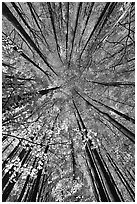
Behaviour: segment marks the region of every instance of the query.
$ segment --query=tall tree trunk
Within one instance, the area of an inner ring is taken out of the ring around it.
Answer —
[[[44,173],[42,180],[41,185],[38,196],[37,201],[38,202],[42,201],[41,200],[41,196],[43,188],[43,187],[45,184],[46,173],[45,175]]]
[[[15,17],[11,12],[5,3],[2,3],[2,13],[13,25],[21,34],[26,40],[30,45],[37,53],[43,60],[48,67],[50,68],[50,71],[51,69],[53,73],[57,75],[57,74],[50,65],[47,61],[47,58],[43,55],[39,49],[35,44],[28,34],[26,32],[18,21]]]
[[[103,201],[112,201],[114,202],[123,200],[122,197],[116,187],[114,182],[113,182],[112,178],[107,170],[107,168],[105,168],[104,164],[101,159],[96,149],[92,144],[92,141],[90,140],[89,139],[85,147],[86,154],[88,155],[89,161],[90,166],[95,175],[96,183],[97,181],[98,191],[100,196],[100,200]],[[74,105],[80,120],[84,129],[86,129],[86,126],[85,126],[83,121],[78,110],[74,101],[73,102]],[[87,136],[87,134],[85,131],[85,136]]]
[[[107,22],[115,7],[117,3],[118,2],[112,2],[109,6],[107,13],[102,23],[102,26],[101,24],[99,29],[98,36],[100,34],[104,26]],[[101,39],[100,41],[102,42]],[[103,37],[103,39],[104,39],[104,38]]]
[[[111,157],[109,153],[106,153],[108,159],[111,164],[115,170],[119,177],[121,181],[127,190],[129,194],[133,201],[135,201],[135,194],[131,187],[130,186],[121,172],[117,166],[114,161]]]
[[[120,199],[120,200],[124,202],[124,200],[115,182],[112,176],[110,171],[109,170],[109,169],[102,156],[100,152],[100,149],[98,153],[102,162],[102,163],[104,166],[110,178],[112,183],[113,183],[115,190],[117,193]],[[113,189],[112,190],[113,192]]]
[[[39,17],[38,14],[36,12],[31,2],[27,2],[28,6],[30,10],[31,14],[33,17],[38,28],[39,28],[41,34],[47,46],[47,47],[50,52],[50,49],[46,39],[42,32],[43,33],[40,26],[38,21],[37,21],[37,18],[39,19]],[[36,18],[36,17],[38,17]]]
[[[30,175],[28,175],[24,184],[23,189],[22,189],[18,199],[16,200],[19,202],[21,202],[25,192],[27,186],[30,178]]]
[[[123,200],[118,191],[117,192],[117,188],[115,188],[115,184],[113,182],[112,178],[111,178],[109,173],[102,162],[100,157],[97,151],[97,149],[91,146],[93,142],[89,141],[88,140],[87,147],[88,148],[93,161],[94,161],[94,164],[95,162],[97,167],[101,178],[103,186],[107,196],[107,200],[106,201],[116,202],[120,201],[119,202]]]
[[[73,99],[73,103],[78,115],[78,117],[82,126],[82,128],[85,132],[87,135],[87,129],[83,121],[78,109]]]
[[[75,111],[74,110],[74,114],[77,122],[78,128],[82,136],[82,140],[84,140],[84,135],[83,134],[81,125],[76,115]]]
[[[85,146],[85,151],[88,157],[89,165],[90,170],[91,168],[91,172],[93,172],[95,182],[98,193],[99,201],[102,202],[107,202],[109,201],[107,196],[106,193],[106,192],[104,188],[103,183],[102,184],[101,178],[95,163],[94,162],[92,155],[90,153],[88,145]]]
[[[105,170],[105,165],[107,164],[103,164],[103,163],[98,152],[97,153],[97,149],[92,149],[94,150],[90,150],[92,151],[96,161],[98,165],[99,167],[100,165],[100,170],[104,181],[104,185],[106,186],[107,191],[110,201],[113,202],[123,201],[123,198],[121,201],[121,196],[119,196],[119,192],[118,192],[116,187],[115,189],[115,182],[114,184],[112,178],[107,170],[106,168]]]
[[[43,200],[43,195],[44,197],[46,186],[49,184],[47,182],[49,178],[52,173],[52,170],[48,175],[47,177],[47,174],[44,174],[41,185],[39,192],[39,193],[38,197],[37,202],[45,202],[45,200]]]
[[[80,12],[82,8],[82,2],[80,2],[78,6],[76,17],[75,25],[74,30],[72,41],[72,44],[70,54],[68,65],[68,69],[69,68],[72,54],[73,50],[75,37],[77,29],[78,24],[78,20],[80,13]]]
[[[111,3],[106,3],[106,4],[98,19],[98,20],[95,25],[88,39],[85,44],[79,57],[79,59],[80,59],[89,42],[91,39],[94,33],[100,25],[100,22],[101,24],[103,17],[104,19],[104,15],[105,15],[110,4]]]
[[[3,197],[3,201],[6,201],[15,184],[17,182],[15,181],[10,181],[8,185],[6,187],[3,192],[2,199]],[[28,157],[31,151],[31,148],[30,148],[27,153],[23,159],[21,163],[21,168],[23,166],[26,161],[26,160]],[[18,180],[19,176],[20,178],[21,173],[16,173],[16,180]]]
[[[7,79],[15,79],[19,80],[23,81],[21,80],[28,81],[33,81],[35,79],[29,78],[25,78],[17,77],[13,75],[11,76],[12,75],[8,75],[4,74],[4,77]]]
[[[115,127],[121,132],[129,139],[134,143],[135,143],[135,134],[133,133],[121,124],[114,119],[107,113],[102,111],[92,104],[80,94],[76,91],[76,94],[77,92],[82,99],[83,97],[84,102],[85,100],[87,104],[92,107],[98,112],[104,115],[102,116],[105,116],[106,121],[107,120]]]
[[[27,186],[26,193],[23,199],[23,202],[30,202],[30,198],[32,197],[33,190],[35,186],[36,180],[36,178],[35,177],[31,177],[31,180],[30,185]],[[38,159],[36,156],[33,162],[33,167],[31,170],[32,172],[33,168],[36,169],[37,169],[38,165]]]
[[[127,115],[122,113],[121,112],[116,110],[112,108],[97,100],[91,98],[92,100],[100,104],[113,112],[122,117],[131,122],[135,124],[135,120]]]
[[[42,173],[42,169],[40,169],[39,171],[38,169],[37,177],[35,183],[35,185],[33,187],[33,192],[31,198],[30,197],[28,201],[32,202],[36,202],[37,198],[37,196],[39,189],[40,182]]]
[[[68,58],[68,40],[69,26],[69,1],[67,4],[67,26],[66,24],[67,28],[66,39],[66,61]]]
[[[10,143],[8,143],[2,151],[3,154],[9,146],[14,142],[14,138]]]
[[[60,48],[57,37],[56,32],[55,24],[54,19],[54,18],[51,5],[50,2],[47,2],[49,12],[52,26],[55,39],[57,52],[60,60],[63,64],[60,54]]]
[[[106,86],[112,86],[116,87],[123,86],[135,86],[135,82],[102,82],[92,81],[92,83],[94,83]]]
[[[71,142],[70,143],[71,154],[70,152],[71,156],[72,166],[73,175],[73,180],[75,180],[76,176],[76,161],[74,148],[74,144],[73,139],[71,135],[70,131],[68,131],[69,135],[69,138]]]
[[[5,186],[8,182],[10,177],[14,171],[14,164],[9,171],[3,176],[2,181],[2,188],[3,190]],[[24,156],[26,152],[25,148],[24,150],[23,148],[19,155],[18,158],[19,156],[20,162]],[[4,198],[5,196],[5,192],[7,196],[7,194],[4,190]]]
[[[17,152],[18,150],[19,152],[20,145],[22,141],[21,139],[20,141],[14,148],[10,153],[5,160],[2,165],[2,169],[4,169],[6,164],[9,162],[7,161],[11,161],[13,157],[14,157]]]
[[[87,16],[85,24],[80,37],[79,42],[79,48],[80,46],[80,45],[82,38],[87,26],[92,12],[94,4],[96,3],[92,2],[90,8],[89,13],[88,11],[88,16]]]
[[[2,138],[2,142],[4,142],[7,138],[7,136],[3,136]]]
[[[30,179],[30,173],[27,177],[23,187],[17,201],[20,202],[22,201],[25,191]],[[36,160],[36,159],[35,157],[33,164],[32,165],[32,169],[30,170],[32,170],[35,164]]]
[[[21,54],[21,56],[32,64],[45,74],[48,78],[50,81],[49,74],[45,71],[38,65],[26,55],[22,52],[21,52],[20,56]]]
[[[101,201],[100,200],[98,189],[97,184],[95,179],[95,175],[92,169],[91,170],[91,165],[88,157],[86,153],[86,163],[88,170],[88,172],[90,176],[92,184],[94,195],[97,202]]]

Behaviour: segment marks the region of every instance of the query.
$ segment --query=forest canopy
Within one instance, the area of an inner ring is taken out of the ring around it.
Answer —
[[[131,202],[135,201],[135,115],[135,27],[135,2],[129,2],[15,2],[2,2],[2,9],[2,191],[2,202],[110,202]]]

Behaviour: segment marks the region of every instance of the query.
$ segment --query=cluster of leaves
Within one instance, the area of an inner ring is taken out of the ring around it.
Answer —
[[[93,149],[99,149],[111,172],[123,196],[126,201],[131,201],[130,196],[126,195],[126,189],[121,183],[109,161],[106,156],[103,146],[112,157],[117,164],[120,170],[126,169],[131,175],[133,179],[129,181],[132,186],[134,178],[134,138],[133,134],[134,130],[134,93],[135,89],[134,76],[134,50],[135,42],[134,38],[135,28],[135,7],[134,3],[127,3],[73,2],[29,2],[9,3],[3,3],[3,53],[2,90],[3,94],[2,98],[3,116],[3,179],[7,178],[3,187],[3,196],[6,201],[35,201],[39,201],[43,202],[48,201],[87,201],[91,202],[96,200],[92,188],[92,183],[87,167],[85,153],[85,147],[88,141],[92,139]],[[83,130],[81,127],[81,120],[85,126]]]

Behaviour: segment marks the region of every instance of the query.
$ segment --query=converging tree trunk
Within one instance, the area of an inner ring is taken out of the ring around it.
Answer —
[[[96,148],[92,143],[92,141],[88,139],[87,144],[86,142],[85,150],[88,157],[88,162],[92,172],[93,170],[95,178],[97,189],[95,190],[99,192],[100,201],[109,201],[114,202],[123,201],[123,199],[120,193],[117,188],[115,183],[114,183],[112,178],[110,175],[110,173],[106,167],[105,169],[106,164],[104,167],[105,162],[103,160],[103,163]],[[84,130],[87,130],[81,117],[77,107],[74,101],[73,102],[74,106],[76,110],[80,121]],[[87,137],[86,131],[84,131],[85,133],[85,137]]]
[[[50,69],[50,71],[51,69],[53,73],[57,75],[57,74],[50,65],[47,61],[46,57],[42,54],[38,47],[37,47],[33,41],[23,28],[16,18],[15,17],[11,12],[5,3],[2,3],[2,13],[13,25],[21,34],[26,40],[30,45],[38,54],[43,60],[45,63]]]
[[[104,116],[106,119],[107,120],[115,127],[121,132],[134,143],[135,143],[135,134],[133,133],[121,124],[118,122],[107,113],[102,111],[92,104],[80,94],[76,91],[83,100],[87,102],[87,104],[95,109],[95,110],[103,115],[104,115]]]
[[[135,82],[100,82],[92,81],[92,83],[93,83],[106,86],[112,86],[116,87],[123,86],[135,86]]]

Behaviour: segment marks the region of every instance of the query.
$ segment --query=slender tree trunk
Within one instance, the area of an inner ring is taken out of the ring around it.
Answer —
[[[86,155],[86,164],[88,169],[88,173],[89,173],[92,183],[94,195],[97,202],[101,201],[100,200],[98,189],[97,184],[96,182],[94,173],[90,166],[89,159],[87,156],[87,153]]]
[[[124,202],[124,200],[115,182],[110,172],[108,167],[107,166],[107,165],[104,160],[100,152],[100,150],[98,153],[102,162],[102,163],[106,170],[111,180],[111,182],[112,182],[116,192],[122,202]],[[113,192],[113,189],[112,190]]]
[[[4,153],[9,146],[14,142],[14,138],[10,143],[8,143],[4,149],[3,148],[2,153]]]
[[[49,76],[49,74],[45,71],[38,65],[33,61],[26,55],[25,55],[22,51],[21,56],[32,64],[45,74],[48,78],[49,79],[50,79]]]
[[[121,112],[114,109],[108,106],[97,100],[93,99],[92,100],[100,104],[113,112],[122,117],[131,122],[135,124],[135,120],[134,119],[130,117],[125,114],[121,113]]]
[[[84,134],[83,136],[82,128],[78,119],[74,110],[74,114],[77,122],[78,128],[82,136],[82,140],[84,140]]]
[[[90,153],[89,148],[86,144],[85,149],[85,151],[88,157],[90,167],[88,167],[92,170],[90,171],[93,172],[94,176],[94,178],[97,188],[99,199],[100,202],[107,202],[109,201],[107,197],[106,193],[104,189],[103,184],[101,180],[100,175],[97,168],[95,163],[94,162],[92,155]]]
[[[92,141],[90,140],[89,139],[85,147],[86,154],[88,155],[90,167],[94,173],[96,180],[98,188],[98,191],[100,196],[100,200],[103,201],[112,201],[114,202],[123,200],[121,195],[117,189],[110,174],[107,170],[107,168],[105,168],[104,164],[101,159],[96,149],[92,144]],[[85,130],[86,128],[78,110],[74,101],[73,102],[74,106],[76,110],[82,125],[83,129]],[[85,136],[87,136],[86,130],[85,132]]]
[[[39,189],[40,182],[42,173],[42,169],[41,169],[39,170],[38,171],[37,176],[34,187],[33,188],[33,192],[31,197],[29,201],[32,202],[36,202],[37,196]]]
[[[69,1],[67,4],[67,26],[66,24],[67,28],[66,39],[66,61],[68,58],[68,40],[69,26]]]
[[[47,177],[47,174],[44,174],[43,179],[41,185],[41,186],[38,197],[37,202],[40,202],[38,201],[42,202],[46,202],[47,201],[43,199],[43,198],[45,194],[45,191],[47,184],[48,186],[47,182],[49,178],[52,173],[52,170]]]
[[[45,184],[45,180],[46,174],[44,174],[42,180],[41,185],[38,196],[37,201],[38,202],[42,201],[41,200],[41,196],[43,188],[43,187]]]
[[[6,173],[2,179],[2,188],[3,190],[5,186],[9,180],[10,177],[14,171],[14,165],[13,165],[10,170]],[[27,150],[23,149],[22,150],[19,155],[20,156],[18,156],[21,161],[24,156],[26,152],[26,151]],[[5,198],[7,194],[5,190],[3,194],[4,198]]]
[[[38,93],[41,96],[45,95],[49,93],[51,93],[55,90],[59,89],[61,87],[52,87],[54,88],[45,89],[35,92],[29,92],[22,94],[22,93],[19,95],[13,95],[8,98],[9,99],[5,98],[2,98],[2,102],[4,103],[3,110],[3,114],[6,110],[10,110],[10,107],[12,107],[16,108],[20,106],[25,103],[29,103],[30,100],[34,100],[33,99]],[[5,101],[9,100],[8,101],[10,102],[5,105]]]
[[[41,29],[40,25],[39,24],[37,20],[37,18],[39,19],[39,17],[36,12],[35,9],[33,8],[33,6],[31,2],[27,2],[29,8],[32,15],[38,28],[39,28],[40,32],[47,46],[48,50],[50,51],[49,45],[49,46],[45,37],[43,34],[42,30]],[[38,17],[36,18],[36,17]]]
[[[85,125],[78,110],[76,105],[73,99],[73,103],[78,115],[80,122],[82,126],[82,128],[85,132],[87,135],[87,130]]]
[[[87,100],[80,94],[75,90],[77,94],[78,93],[81,98],[83,98],[83,100],[87,102],[88,105],[92,107],[98,112],[105,116],[105,119],[109,121],[109,122],[121,132],[134,143],[135,143],[135,134],[133,133],[125,127],[110,116],[109,114],[102,111],[92,104]]]
[[[13,75],[12,76],[8,75],[4,75],[5,78],[10,79],[15,79],[19,80],[30,81],[35,80],[30,78],[25,78],[17,77]]]
[[[2,138],[2,142],[4,142],[7,138],[7,136],[3,136]]]
[[[130,186],[121,172],[111,157],[109,153],[106,154],[109,161],[115,170],[119,177],[121,181],[127,190],[129,194],[133,201],[135,201],[135,193],[134,192]]]
[[[98,20],[93,29],[88,39],[85,44],[79,57],[79,59],[80,59],[89,42],[91,39],[94,33],[100,25],[100,23],[101,23],[103,18],[104,18],[105,13],[106,13],[108,8],[110,4],[111,3],[106,3],[106,4],[98,19]]]
[[[12,159],[17,152],[18,150],[19,152],[20,145],[22,141],[21,139],[20,141],[14,148],[10,153],[3,163],[2,165],[2,169],[4,169],[6,164],[8,163],[8,161]]]
[[[70,54],[68,65],[68,69],[69,68],[72,55],[74,44],[75,37],[77,29],[78,24],[78,20],[80,13],[80,12],[82,8],[82,3],[83,2],[79,3],[76,16],[76,20],[75,25],[74,32],[72,40],[72,44]]]
[[[92,81],[92,83],[95,83],[100,85],[109,86],[119,87],[120,86],[135,86],[135,82],[102,82]]]
[[[2,3],[2,13],[13,25],[21,34],[26,40],[30,45],[38,54],[43,60],[48,67],[50,68],[50,71],[51,69],[53,73],[57,75],[57,73],[55,72],[47,61],[46,57],[43,55],[39,49],[35,44],[28,34],[26,32],[18,21],[11,12],[5,3]]]
[[[52,26],[53,30],[56,43],[56,47],[59,58],[62,63],[63,63],[60,55],[60,48],[57,37],[56,32],[55,23],[54,22],[54,18],[51,6],[50,2],[47,2],[49,12]]]
[[[106,188],[110,201],[113,202],[123,201],[123,198],[121,201],[121,197],[122,198],[117,190],[117,188],[115,188],[115,182],[114,184],[112,178],[107,170],[106,168],[105,170],[105,165],[107,164],[103,164],[99,154],[97,151],[97,149],[93,149],[95,150],[90,150],[92,151],[96,161],[98,165],[99,167],[100,165],[100,170],[103,178],[104,184]]]
[[[10,181],[8,185],[6,187],[3,193],[3,197],[2,195],[3,201],[6,201],[15,184],[17,182],[15,181]],[[30,148],[27,153],[23,159],[21,163],[21,166],[23,166],[27,159],[31,151],[31,148]],[[21,173],[17,173],[16,176],[16,180],[18,180],[19,176],[20,178]]]
[[[80,48],[80,44],[84,33],[88,24],[90,17],[91,14],[93,9],[94,3],[95,2],[93,2],[90,7],[90,9],[87,17],[86,20],[83,31],[82,31],[79,42],[79,46]]]
[[[30,202],[30,200],[32,196],[33,190],[35,186],[36,180],[36,178],[31,177],[31,182],[28,184],[31,184],[27,186],[26,193],[23,199],[23,202]],[[38,159],[36,156],[33,162],[33,167],[31,170],[32,172],[33,168],[37,169],[38,163]]]
[[[30,175],[28,175],[22,190],[17,201],[20,202],[21,202],[25,192],[27,186],[30,178]]]
[[[24,196],[25,191],[30,179],[30,173],[27,177],[22,190],[17,201],[20,202],[21,202]],[[30,170],[32,170],[35,164],[36,160],[36,159],[35,157],[33,164],[32,165],[32,169]]]
[[[73,180],[75,180],[76,176],[76,162],[74,148],[74,144],[73,139],[70,132],[69,131],[69,136],[71,143],[70,142],[71,156],[72,165],[73,175]]]
[[[98,36],[100,34],[104,26],[107,22],[115,7],[117,3],[117,2],[114,3],[113,1],[109,6],[108,11],[102,23],[103,24],[99,26],[101,27],[98,29],[100,29],[98,33]],[[101,42],[102,42],[102,41],[101,40]]]

